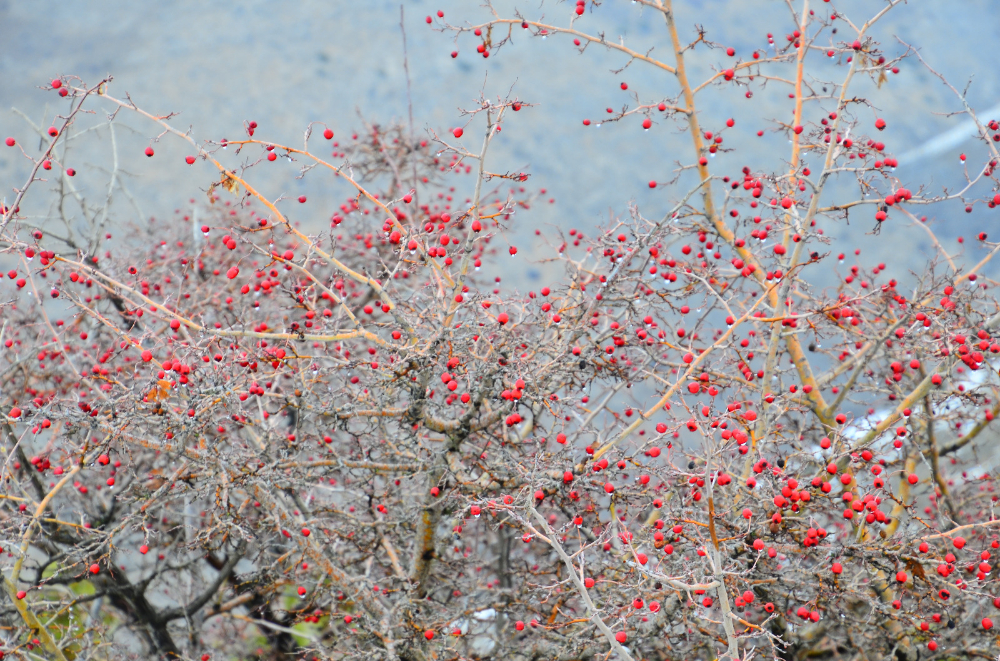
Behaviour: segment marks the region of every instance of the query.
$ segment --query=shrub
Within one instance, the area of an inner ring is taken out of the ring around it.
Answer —
[[[690,133],[692,149],[671,181],[652,180],[667,208],[654,213],[635,206],[600,229],[535,231],[536,252],[557,263],[564,275],[524,295],[492,276],[525,267],[509,232],[543,193],[525,186],[527,175],[486,164],[502,124],[531,121],[531,104],[512,93],[469,108],[461,127],[417,137],[408,126],[370,127],[342,145],[325,125],[309,125],[304,148],[286,146],[249,121],[240,140],[198,141],[173,122],[114,95],[110,78],[90,85],[69,76],[50,83],[68,106],[53,128],[7,140],[34,168],[1,217],[6,272],[0,357],[5,463],[2,509],[6,557],[6,651],[40,648],[51,658],[104,658],[142,649],[152,656],[181,658],[393,658],[641,659],[918,657],[922,648],[993,657],[992,633],[995,477],[986,429],[999,410],[993,364],[998,304],[987,268],[1000,247],[981,232],[967,254],[951,255],[935,237],[922,209],[996,204],[997,122],[978,123],[981,135],[966,188],[937,194],[895,176],[893,150],[875,134],[890,125],[850,91],[855,78],[870,78],[889,95],[902,58],[882,50],[869,33],[893,1],[865,24],[803,11],[769,49],[745,55],[677,29],[670,0],[639,0],[673,43],[669,57],[602,36],[598,3],[579,2],[551,25],[516,15],[462,28],[430,15],[432,28],[476,39],[483,57],[502,55],[514,34],[559,39],[662,70],[677,82],[668,98],[636,93],[635,104],[603,120],[644,127],[672,123]],[[187,144],[186,162],[212,182],[198,214],[130,226],[80,197],[66,140],[131,113],[153,136],[142,155],[156,159],[160,140]],[[790,142],[786,170],[755,170],[757,155],[727,151],[724,135],[744,129],[749,110],[719,127],[701,125],[698,98],[707,89],[723,95],[788,97],[795,114],[759,135],[771,151]],[[849,214],[871,224],[871,241],[893,241],[905,222],[926,231],[934,253],[875,265],[837,236]],[[291,161],[308,180],[347,184],[353,195],[336,210],[262,192],[273,170]],[[712,49],[713,70],[694,72],[684,61],[692,49]],[[107,248],[108,227],[126,236]]]

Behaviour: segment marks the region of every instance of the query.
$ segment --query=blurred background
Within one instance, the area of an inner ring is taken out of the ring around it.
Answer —
[[[243,121],[257,121],[257,137],[298,146],[309,121],[326,122],[344,142],[366,122],[384,125],[408,119],[400,0],[265,2],[134,2],[123,0],[0,0],[0,132],[31,145],[30,121],[46,128],[68,103],[43,88],[58,75],[77,75],[90,84],[109,74],[115,76],[110,92],[155,113],[179,113],[173,123],[201,140],[241,137]],[[688,135],[672,122],[657,121],[645,132],[639,115],[596,127],[606,108],[633,107],[677,94],[671,75],[637,61],[616,75],[628,61],[623,55],[591,47],[581,54],[564,35],[534,39],[515,28],[514,41],[485,59],[475,51],[479,41],[468,32],[458,37],[424,21],[439,9],[450,24],[461,25],[486,19],[490,11],[472,0],[404,0],[415,129],[419,135],[466,124],[460,109],[474,107],[477,96],[518,98],[533,105],[509,119],[488,160],[492,171],[530,171],[532,190],[545,189],[544,202],[512,224],[509,242],[522,245],[517,276],[529,283],[550,274],[537,261],[546,251],[529,239],[536,228],[594,229],[635,202],[646,217],[659,218],[681,192],[671,187],[648,188],[648,181],[669,182],[678,163],[692,161]],[[886,117],[889,126],[878,137],[900,161],[896,174],[901,185],[934,193],[962,186],[966,176],[958,154],[968,152],[970,163],[983,163],[987,147],[973,139],[956,96],[913,57],[879,89],[863,76],[852,90],[872,106],[853,108],[871,133],[875,117]],[[891,58],[905,50],[897,38],[913,45],[984,114],[1000,102],[988,48],[996,36],[1000,6],[995,0],[938,1],[905,4],[892,11],[870,31]],[[156,157],[145,159],[141,151],[157,137],[156,126],[124,112],[116,121],[122,172],[137,204],[119,199],[112,208],[113,219],[171,214],[205,200],[203,193],[216,175],[205,164],[184,165],[189,148],[173,137],[155,143]],[[689,54],[690,77],[700,82],[722,63],[769,53],[768,32],[780,43],[795,28],[784,1],[677,0],[675,4],[683,40],[694,40],[699,24],[710,41],[736,49],[736,57],[700,46]],[[724,143],[735,152],[718,156],[715,173],[735,175],[744,164],[758,172],[780,168],[789,151],[785,135],[755,133],[791,116],[786,90],[774,84],[746,99],[745,89],[729,85],[708,88],[699,100],[705,130],[718,130],[729,116],[737,121]],[[577,30],[597,32],[670,62],[669,41],[660,15],[629,0],[606,0],[576,21]],[[864,247],[864,257],[906,268],[902,255],[922,255],[929,245],[925,232],[893,213],[885,231],[873,237],[871,212],[861,211],[849,223],[826,230]],[[350,194],[346,187],[316,174],[297,180],[297,165],[270,168],[262,189],[271,196],[308,194],[310,202],[288,210],[305,228],[324,231],[333,210]],[[958,200],[926,210],[949,251],[981,255],[971,236],[987,228],[996,212],[979,203],[969,215]],[[112,157],[107,138],[71,144],[70,162],[79,171],[74,183],[90,196],[103,196]],[[496,0],[497,14],[510,18],[516,6],[527,18],[568,25],[573,2]],[[26,177],[30,163],[12,149],[0,149],[0,182],[8,202]],[[858,25],[886,3],[863,0],[813,3],[815,12],[838,10]],[[817,52],[809,54],[817,77],[840,81],[845,71]],[[857,186],[845,178],[828,195],[831,201],[857,198]],[[466,126],[463,144],[477,152],[481,139],[481,118]],[[456,202],[472,195],[473,177],[456,177]],[[46,199],[36,193],[25,205],[29,214],[44,215]],[[818,121],[832,103],[807,105],[807,120]]]

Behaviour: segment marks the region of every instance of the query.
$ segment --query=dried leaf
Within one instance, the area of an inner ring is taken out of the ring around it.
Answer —
[[[164,380],[158,380],[155,387],[146,395],[146,401],[151,402],[156,402],[164,400],[169,396],[169,392],[172,385],[170,381]]]
[[[927,582],[927,580],[925,572],[920,562],[913,558],[909,558],[906,562],[907,570],[912,574],[914,578],[919,578]]]
[[[161,477],[156,477],[151,479],[147,480],[145,487],[150,491],[155,491],[161,487],[166,481],[166,479]]]
[[[237,194],[239,189],[238,184],[234,178],[228,173],[224,171],[222,179],[220,183],[227,191],[233,194]]]

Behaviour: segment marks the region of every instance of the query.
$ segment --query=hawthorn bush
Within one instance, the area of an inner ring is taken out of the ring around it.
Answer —
[[[662,70],[672,92],[660,99],[644,93],[605,120],[644,127],[670,122],[690,134],[691,150],[662,189],[660,209],[630,209],[601,229],[533,231],[563,275],[527,294],[500,282],[506,271],[525,267],[510,237],[530,235],[528,211],[543,193],[525,186],[527,175],[486,164],[500,130],[531,119],[530,99],[483,96],[458,127],[417,136],[411,125],[368,126],[348,140],[313,122],[301,147],[280,144],[249,120],[240,140],[204,140],[113,92],[112,82],[60,77],[45,85],[67,106],[51,125],[17,129],[4,148],[27,159],[32,173],[2,208],[3,279],[0,380],[3,414],[3,652],[19,658],[354,659],[618,659],[993,658],[998,652],[991,619],[1000,602],[991,562],[998,551],[995,460],[987,427],[1000,410],[992,359],[999,316],[990,260],[1000,248],[981,231],[964,253],[950,254],[935,237],[927,215],[997,203],[998,122],[978,119],[981,143],[963,159],[967,186],[935,195],[895,176],[892,149],[877,138],[886,124],[850,84],[867,78],[888,90],[909,47],[884,52],[869,31],[897,0],[862,24],[820,2],[799,2],[771,44],[746,55],[709,40],[710,31],[676,25],[670,0],[633,0],[673,44],[668,57],[603,36],[596,1],[557,5],[551,24],[497,13],[484,25],[450,24],[440,12],[426,23],[486,56],[501,56],[517,37],[562,40]],[[135,118],[151,136],[144,159],[165,140],[187,145],[186,164],[204,173],[208,200],[194,214],[130,225],[107,206],[124,188],[116,156],[104,194],[84,196],[67,142]],[[706,93],[786,97],[792,113],[760,137],[766,148],[747,155],[723,146],[752,110],[716,128],[699,123],[699,96]],[[926,230],[933,254],[901,255],[897,264],[870,264],[841,234],[849,211],[872,224],[871,240],[892,241],[902,222]],[[344,185],[353,192],[338,209],[313,209],[308,197],[267,196],[259,187],[282,165],[323,186]],[[788,143],[785,169],[762,172],[754,164]],[[708,50],[716,65],[697,73],[684,65],[693,50]]]

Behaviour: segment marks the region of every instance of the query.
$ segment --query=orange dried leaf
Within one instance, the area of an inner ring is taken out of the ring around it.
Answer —
[[[155,387],[146,395],[146,401],[154,402],[166,399],[169,395],[169,391],[172,386],[171,382],[166,380],[158,380]]]

